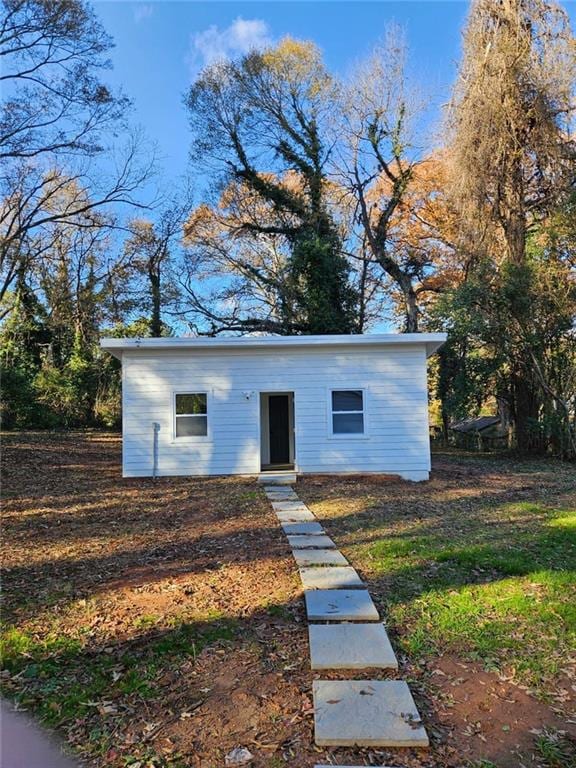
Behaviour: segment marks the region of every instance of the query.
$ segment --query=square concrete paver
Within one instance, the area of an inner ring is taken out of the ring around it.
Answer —
[[[314,681],[313,690],[315,717],[315,741],[318,746],[374,746],[397,747],[426,747],[429,742],[408,686],[404,681],[339,681]]]
[[[311,566],[317,567],[328,566],[332,567],[347,566],[348,562],[344,556],[339,551],[328,549],[315,549],[305,550],[294,549],[292,553],[298,566],[302,567]]]
[[[353,567],[347,567],[338,567],[326,568],[308,567],[300,568],[299,573],[305,590],[312,589],[342,589],[360,587],[366,587]]]
[[[273,501],[298,501],[299,499],[296,493],[291,490],[287,489],[283,490],[265,491],[267,498]]]
[[[309,625],[309,634],[311,665],[312,670],[345,669],[363,669],[374,668],[397,669],[398,663],[384,626],[380,623],[368,624]]]
[[[308,510],[308,508],[303,502],[299,501],[275,501],[271,502],[272,506],[275,511],[285,511],[304,510]]]
[[[307,509],[302,510],[288,511],[283,511],[275,512],[276,516],[281,523],[290,522],[313,521],[317,518]]]
[[[312,522],[282,522],[282,528],[287,535],[317,535],[326,533],[318,521]]]
[[[311,590],[305,592],[306,609],[309,620],[323,620],[342,621],[349,620],[364,621],[379,620],[379,614],[367,590],[350,590],[338,589],[336,590]]]
[[[336,545],[327,535],[288,535],[288,542],[292,549],[306,549],[310,548],[327,549],[336,549]]]

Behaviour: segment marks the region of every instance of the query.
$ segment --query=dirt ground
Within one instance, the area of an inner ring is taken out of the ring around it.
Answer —
[[[561,728],[574,734],[574,726],[558,716],[552,704],[538,701],[510,682],[460,658],[401,659],[400,677],[409,680],[433,742],[430,750],[319,749],[314,746],[310,672],[305,617],[299,579],[284,536],[263,494],[253,480],[232,478],[121,479],[119,436],[99,433],[57,434],[28,433],[3,435],[3,474],[4,662],[2,678],[3,693],[57,732],[86,765],[140,768],[221,767],[227,753],[237,746],[249,748],[255,768],[312,768],[315,764],[386,765],[404,768],[458,768],[489,758],[498,768],[566,765],[527,757],[530,743],[542,731]],[[299,485],[303,496],[316,501],[327,495],[325,481],[311,479]],[[378,493],[397,493],[412,487],[398,480],[383,482]],[[446,476],[434,482],[455,482]]]

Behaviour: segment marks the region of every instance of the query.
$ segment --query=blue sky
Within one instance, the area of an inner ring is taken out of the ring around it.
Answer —
[[[112,56],[114,68],[109,77],[112,83],[121,87],[134,102],[133,121],[141,126],[157,145],[165,184],[183,175],[186,169],[190,137],[182,97],[201,67],[222,54],[233,56],[286,35],[315,41],[323,51],[328,68],[342,75],[380,39],[391,21],[404,29],[410,51],[410,67],[415,78],[422,83],[431,99],[430,132],[438,123],[442,105],[448,98],[460,53],[461,34],[469,3],[459,0],[419,0],[373,1],[351,0],[239,2],[168,0],[129,2],[117,0],[101,0],[93,4],[106,30],[113,36],[116,46]],[[576,2],[564,3],[574,21],[576,17]]]
[[[234,56],[287,35],[315,41],[323,51],[327,66],[335,73],[343,75],[382,38],[389,23],[396,23],[404,29],[410,52],[410,69],[414,78],[424,86],[431,101],[428,125],[429,143],[433,145],[438,141],[433,135],[439,123],[442,104],[447,103],[460,54],[461,34],[469,3],[459,0],[398,0],[394,1],[326,0],[315,2],[308,0],[253,2],[204,2],[165,0],[133,2],[101,0],[93,4],[106,29],[113,37],[117,46],[112,55],[114,68],[108,77],[112,84],[121,87],[134,103],[133,122],[142,126],[149,138],[157,144],[162,175],[159,186],[169,193],[174,181],[186,173],[190,140],[187,118],[183,105],[183,96],[203,65],[222,55]],[[191,172],[198,202],[206,179],[195,177]],[[564,3],[575,23],[576,2]],[[372,330],[391,330],[385,325]]]
[[[185,172],[190,138],[182,97],[200,68],[216,56],[238,54],[255,44],[277,40],[286,35],[315,41],[323,50],[328,68],[342,75],[380,39],[391,21],[404,27],[410,49],[411,68],[419,80],[425,83],[438,110],[448,95],[460,49],[461,29],[469,6],[464,2],[401,1],[393,2],[330,1],[316,2],[176,2],[168,0],[152,2],[124,2],[105,0],[94,4],[106,30],[115,38],[116,46],[112,56],[114,69],[109,78],[133,99],[135,108],[134,121],[144,127],[149,137],[158,144],[164,175],[167,180],[180,176]]]

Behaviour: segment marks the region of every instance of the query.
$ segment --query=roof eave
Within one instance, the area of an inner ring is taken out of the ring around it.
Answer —
[[[424,334],[373,334],[345,336],[328,336],[268,337],[230,337],[208,338],[189,337],[147,338],[102,338],[99,346],[121,360],[123,351],[136,350],[156,351],[218,349],[251,348],[293,348],[321,346],[328,347],[335,346],[364,345],[389,346],[423,344],[428,357],[435,353],[447,338],[445,333],[428,333]]]

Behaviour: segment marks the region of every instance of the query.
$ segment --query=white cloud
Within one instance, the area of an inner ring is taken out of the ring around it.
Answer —
[[[260,50],[270,45],[272,41],[267,23],[260,19],[243,19],[239,17],[228,27],[222,30],[214,24],[202,31],[191,35],[189,62],[193,74],[200,68],[214,63],[248,53],[253,50]]]
[[[148,19],[153,15],[154,9],[151,4],[137,3],[133,9],[133,16],[135,23],[139,24],[139,23]]]

